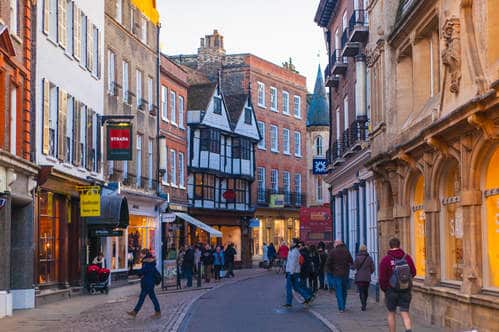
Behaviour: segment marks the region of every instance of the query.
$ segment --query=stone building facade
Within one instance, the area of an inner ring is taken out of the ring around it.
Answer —
[[[0,253],[0,318],[12,315],[12,310],[30,308],[34,307],[35,297],[33,270],[34,261],[33,246],[34,191],[36,184],[35,179],[38,169],[32,160],[32,127],[34,123],[31,112],[31,99],[30,82],[32,70],[31,45],[31,2],[26,0],[2,1],[0,5]]]
[[[395,1],[373,0],[368,5],[370,31],[367,52],[371,91],[371,158],[367,165],[375,173],[378,202],[378,227],[381,252],[386,252],[389,238],[396,236],[401,239],[403,247],[414,257],[417,269],[413,293],[413,309],[429,322],[453,329],[477,329],[481,331],[499,331],[499,231],[497,217],[499,213],[499,80],[499,44],[497,40],[498,29],[495,19],[499,13],[498,1],[437,1],[415,0]]]
[[[113,246],[120,249],[109,253],[109,261],[114,263],[111,267],[113,280],[127,279],[128,271],[137,269],[141,266],[139,254],[140,249],[150,249],[154,254],[161,253],[161,234],[159,213],[165,200],[157,195],[160,189],[158,185],[158,145],[157,134],[159,126],[159,85],[159,47],[158,43],[159,19],[154,1],[121,0],[105,1],[105,17],[106,23],[104,53],[105,64],[103,73],[105,88],[104,108],[106,115],[113,116],[122,115],[133,116],[131,140],[132,144],[132,161],[107,161],[106,151],[104,151],[105,173],[108,180],[120,184],[120,194],[126,198],[129,206],[130,222],[127,230],[119,237],[106,239],[101,245],[104,252]]]
[[[353,255],[357,252],[360,244],[365,244],[373,258],[378,259],[378,251],[376,213],[376,197],[373,172],[365,168],[365,163],[369,160],[371,151],[368,132],[371,117],[368,96],[369,91],[367,77],[365,45],[368,38],[370,23],[367,16],[367,1],[361,0],[349,1],[323,0],[319,2],[314,22],[324,29],[329,61],[325,71],[326,84],[329,88],[330,121],[329,172],[324,180],[330,185],[332,218],[334,222],[334,237],[343,240]],[[377,281],[377,272],[372,279],[374,285]]]
[[[210,80],[216,80],[220,73],[222,89],[226,95],[250,94],[262,139],[257,146],[255,159],[256,177],[251,189],[252,204],[256,210],[255,215],[259,222],[250,223],[250,220],[243,220],[243,232],[251,232],[251,254],[257,256],[262,254],[262,244],[272,242],[276,245],[283,240],[290,241],[292,237],[299,236],[299,208],[306,205],[307,174],[305,138],[306,134],[306,79],[290,67],[282,67],[251,54],[226,54],[223,37],[217,30],[201,39],[197,55],[181,55],[170,57],[175,61],[185,66],[199,70],[207,75]],[[252,229],[247,228],[251,223]]]

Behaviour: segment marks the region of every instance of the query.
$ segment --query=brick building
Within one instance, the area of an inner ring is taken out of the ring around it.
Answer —
[[[127,161],[106,161],[105,173],[110,182],[120,182],[120,194],[128,200],[129,212],[129,226],[122,236],[109,238],[99,245],[107,253],[111,267],[113,279],[126,279],[128,271],[137,269],[141,266],[139,254],[140,249],[149,249],[155,254],[160,252],[161,245],[160,222],[159,218],[160,206],[166,201],[158,197],[158,149],[157,141],[158,115],[158,101],[159,51],[158,47],[159,18],[154,1],[118,0],[114,1],[106,1],[105,8],[106,23],[104,53],[105,60],[104,79],[105,88],[104,109],[106,115],[133,115],[131,136],[132,148],[132,159]],[[104,161],[107,156],[104,150]],[[119,250],[109,250],[115,247]]]
[[[372,1],[369,9],[370,32],[367,50],[371,87],[371,139],[372,155],[368,165],[375,171],[378,208],[380,247],[385,251],[392,236],[400,237],[403,246],[415,259],[417,272],[413,288],[411,309],[429,322],[454,330],[499,331],[499,226],[498,222],[499,210],[499,94],[498,90],[499,44],[497,40],[499,7],[497,1],[380,1]]]
[[[325,73],[326,84],[329,88],[330,122],[330,145],[329,149],[330,169],[329,174],[324,178],[331,188],[331,206],[334,223],[334,237],[343,240],[352,254],[356,253],[360,244],[366,244],[370,253],[376,260],[378,254],[376,212],[376,201],[373,172],[366,168],[365,164],[370,158],[370,150],[368,131],[370,118],[368,96],[365,46],[368,36],[367,0],[344,1],[321,0],[316,11],[315,22],[324,29],[329,60]],[[376,284],[376,273],[371,283]]]
[[[30,80],[31,76],[31,2],[26,0],[0,2],[0,207],[0,297],[0,317],[11,315],[13,309],[33,308],[35,296],[33,273],[34,258],[33,253],[33,243],[34,191],[37,168],[31,161],[32,125]]]
[[[174,61],[203,72],[213,81],[221,72],[221,85],[225,95],[250,94],[259,129],[262,136],[256,150],[256,173],[255,182],[251,189],[251,198],[255,208],[255,216],[259,219],[260,223],[252,223],[251,254],[262,255],[262,242],[272,242],[276,245],[283,240],[290,241],[292,237],[299,236],[299,207],[307,205],[304,192],[307,187],[305,139],[306,133],[306,78],[300,75],[290,66],[279,66],[252,54],[225,54],[223,36],[215,30],[212,35],[208,35],[201,39],[198,53],[194,55],[182,55],[171,57]],[[243,222],[249,225],[249,220]]]

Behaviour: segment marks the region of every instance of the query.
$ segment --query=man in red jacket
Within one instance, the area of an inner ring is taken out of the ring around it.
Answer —
[[[407,332],[411,332],[411,322],[409,314],[409,308],[411,300],[411,288],[400,290],[394,289],[390,283],[390,277],[391,279],[395,267],[396,261],[400,260],[404,258],[408,265],[413,278],[416,274],[416,269],[413,261],[410,255],[406,254],[400,247],[400,240],[397,238],[392,238],[389,242],[390,249],[380,262],[379,273],[379,283],[381,288],[385,293],[385,300],[388,311],[388,323],[390,332],[395,332],[395,315],[398,306],[400,308],[400,312],[406,331]]]

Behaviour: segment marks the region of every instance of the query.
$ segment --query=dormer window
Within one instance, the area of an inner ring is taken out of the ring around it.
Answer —
[[[251,107],[245,107],[244,112],[244,120],[245,124],[247,124],[251,125],[252,123],[252,111]]]
[[[214,113],[217,114],[221,114],[222,112],[222,103],[221,98],[216,96],[215,98],[214,96]]]

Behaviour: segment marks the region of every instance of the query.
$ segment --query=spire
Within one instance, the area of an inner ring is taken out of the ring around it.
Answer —
[[[310,98],[310,102],[308,103],[307,116],[307,126],[329,126],[329,104],[325,88],[323,76],[320,65],[319,63],[317,74],[314,90],[314,92]]]

